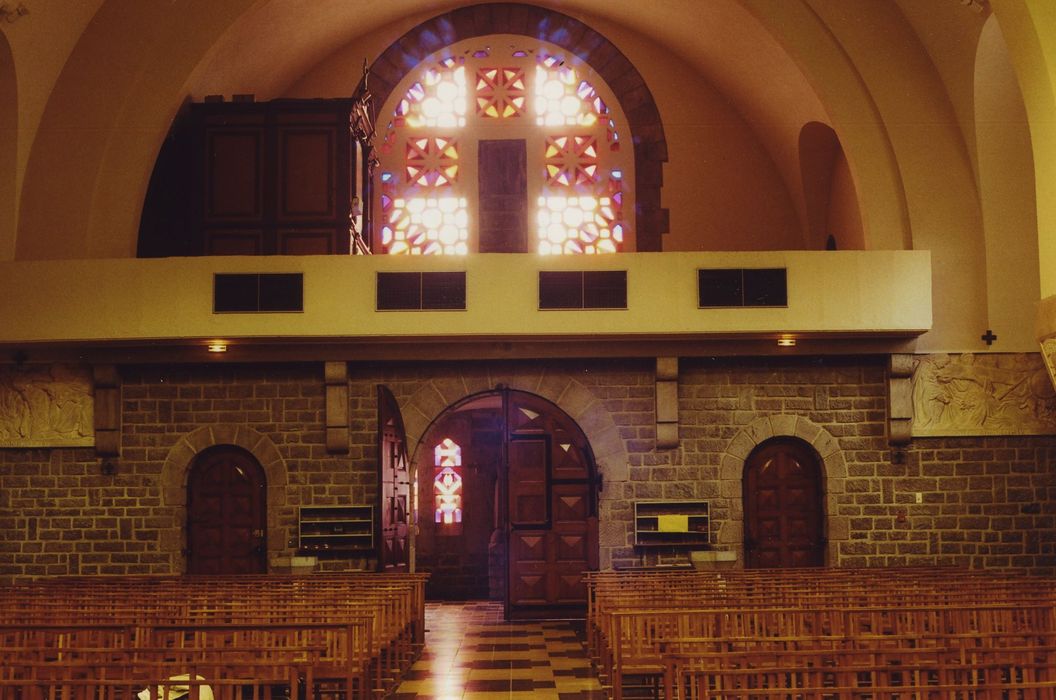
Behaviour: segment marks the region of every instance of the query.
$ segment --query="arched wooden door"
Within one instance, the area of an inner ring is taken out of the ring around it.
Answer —
[[[744,507],[745,560],[747,568],[785,568],[823,566],[825,562],[825,545],[822,477],[820,460],[810,446],[795,438],[777,438],[763,443],[753,451],[746,464],[743,481]]]
[[[518,391],[507,391],[505,395],[507,469],[506,474],[508,557],[507,617],[537,617],[579,610],[587,604],[587,592],[583,582],[583,572],[598,569],[598,528],[597,473],[592,452],[583,431],[561,410],[541,397]]]
[[[473,593],[460,579],[471,577],[481,585],[478,593],[504,600],[508,618],[520,618],[583,614],[587,601],[582,572],[598,569],[597,469],[586,436],[570,417],[553,404],[534,394],[506,389],[477,395],[449,408],[427,431],[419,452],[421,547],[416,551],[421,567],[434,573],[431,589],[436,597],[456,597],[461,589]],[[434,488],[424,474],[442,475],[440,458],[446,454],[462,481],[456,522],[443,523],[435,508]],[[473,562],[480,562],[480,571],[472,575]],[[459,556],[466,560],[454,565]]]
[[[410,511],[411,487],[406,444],[406,433],[398,403],[389,388],[383,385],[377,385],[378,423],[377,441],[378,449],[378,485],[379,505],[376,525],[379,533],[378,568],[386,573],[408,571],[410,567],[412,540],[410,536]]]
[[[266,481],[263,469],[250,454],[240,448],[222,446],[212,448],[200,454],[192,467],[188,480],[187,519],[187,573],[211,575],[266,573]]]

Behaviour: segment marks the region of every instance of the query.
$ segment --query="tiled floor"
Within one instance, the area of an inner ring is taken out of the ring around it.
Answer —
[[[504,622],[501,604],[489,602],[429,603],[426,612],[426,633],[424,653],[407,674],[392,696],[392,700],[489,700],[496,699],[527,700],[601,700],[605,697],[572,621]]]

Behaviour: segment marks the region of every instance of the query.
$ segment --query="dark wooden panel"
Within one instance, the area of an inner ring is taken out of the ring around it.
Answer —
[[[347,99],[321,100],[276,100],[269,102],[214,102],[191,105],[173,134],[185,134],[187,175],[179,185],[183,195],[165,200],[161,175],[152,191],[147,225],[141,228],[141,248],[144,255],[213,255],[217,254],[274,255],[348,254],[350,250],[350,217],[354,183],[353,169],[364,169],[359,180],[361,202],[369,202],[368,157],[356,158],[349,123],[353,102]],[[164,221],[178,221],[182,215],[186,221],[178,230]],[[246,231],[251,229],[258,238],[250,244]],[[172,241],[160,240],[166,231]],[[174,171],[176,166],[165,166],[165,172]],[[182,214],[175,202],[182,203]]]
[[[307,230],[279,231],[277,241],[279,254],[287,255],[323,255],[333,253],[335,248],[334,231],[327,229],[306,231]]]
[[[263,163],[263,130],[255,128],[209,128],[206,135],[207,160],[206,167],[206,200],[204,217],[206,221],[260,219],[263,215],[262,205]]]
[[[515,439],[509,443],[509,519],[513,527],[532,527],[549,523],[549,495],[547,490],[549,474],[548,453],[548,439]]]
[[[745,471],[744,482],[746,567],[783,567],[820,566],[824,564],[824,514],[822,498],[821,472],[817,457],[803,444],[797,441],[780,439],[765,443],[750,456]]]
[[[263,469],[246,452],[231,448],[216,448],[201,455],[192,468],[188,481],[187,519],[188,573],[221,575],[259,573],[266,573],[266,550],[264,538],[266,530],[265,481]]]
[[[524,140],[481,140],[478,146],[479,214],[479,252],[523,253],[528,251],[527,220],[527,172],[526,144]]]
[[[385,385],[377,385],[377,441],[379,456],[378,464],[379,494],[379,524],[383,545],[379,559],[379,571],[407,571],[409,564],[409,518],[410,482],[406,444],[406,434],[399,406],[392,392]]]
[[[279,142],[278,185],[280,206],[278,212],[279,219],[329,218],[335,217],[335,128],[317,128],[311,129],[286,127],[279,130],[278,135]]]
[[[263,249],[263,232],[259,230],[238,230],[225,229],[205,231],[205,251],[207,255],[260,255]]]

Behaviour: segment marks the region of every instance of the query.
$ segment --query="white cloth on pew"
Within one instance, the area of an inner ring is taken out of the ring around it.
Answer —
[[[190,686],[185,684],[174,684],[170,685],[159,686],[154,694],[154,700],[175,700],[190,697]],[[210,685],[203,684],[198,686],[199,690],[198,700],[215,700]],[[151,700],[151,690],[147,688],[138,693],[139,700]],[[186,681],[190,678],[189,673],[170,677],[169,681]],[[195,680],[206,680],[201,676],[195,675]]]

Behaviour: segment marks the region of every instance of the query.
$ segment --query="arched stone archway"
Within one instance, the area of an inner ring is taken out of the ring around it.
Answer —
[[[488,3],[459,8],[437,16],[416,26],[390,45],[369,68],[369,84],[376,108],[384,105],[392,91],[409,72],[431,54],[461,40],[494,34],[516,34],[529,36],[566,48],[592,67],[613,91],[627,119],[634,149],[636,230],[637,251],[662,251],[661,236],[668,231],[668,211],[661,206],[662,167],[668,158],[667,145],[659,110],[644,79],[627,57],[605,37],[578,20],[553,10],[518,3]]]
[[[446,409],[473,394],[493,389],[500,384],[512,389],[536,394],[556,405],[578,424],[590,441],[599,470],[604,474],[606,483],[625,481],[629,478],[628,455],[626,446],[612,417],[603,407],[599,398],[586,386],[571,376],[540,373],[512,376],[494,375],[484,378],[463,373],[450,378],[427,380],[401,407],[406,430],[409,452],[413,454],[432,421]]]
[[[744,562],[744,535],[743,476],[746,461],[757,446],[774,437],[792,437],[800,439],[812,447],[821,459],[825,508],[828,518],[826,525],[827,543],[827,560],[830,566],[839,566],[839,544],[849,539],[849,523],[846,517],[838,515],[836,497],[846,491],[847,468],[844,456],[838,442],[825,428],[802,416],[782,415],[760,417],[743,427],[728,444],[721,458],[720,475],[720,495],[729,501],[730,518],[719,530],[717,542],[720,546],[734,550],[740,562]]]
[[[611,568],[613,549],[625,547],[630,528],[629,522],[615,517],[614,508],[622,502],[620,489],[608,485],[629,480],[629,458],[626,445],[614,420],[597,395],[587,386],[570,375],[540,371],[511,374],[500,372],[482,374],[463,371],[448,377],[431,379],[422,383],[412,396],[401,404],[409,451],[412,455],[418,452],[421,441],[433,421],[449,407],[474,394],[492,390],[499,385],[540,396],[564,411],[582,430],[591,446],[598,472],[603,477],[605,486],[599,496],[599,561],[601,570]]]
[[[445,409],[432,421],[411,462],[419,493],[415,561],[433,574],[426,593],[442,599],[504,599],[508,618],[566,613],[583,609],[589,600],[581,573],[599,567],[597,469],[590,443],[580,426],[562,408],[535,393],[500,386],[471,395]]]
[[[265,435],[246,425],[212,425],[198,428],[180,437],[170,449],[162,468],[160,483],[162,505],[174,509],[177,523],[186,522],[187,492],[188,477],[197,455],[212,447],[226,445],[242,448],[256,459],[264,471],[267,485],[267,536],[269,559],[283,550],[286,534],[279,521],[279,509],[285,505],[288,480],[286,463],[273,441]],[[180,536],[162,539],[163,553],[169,554],[176,571],[184,571],[185,565]]]

